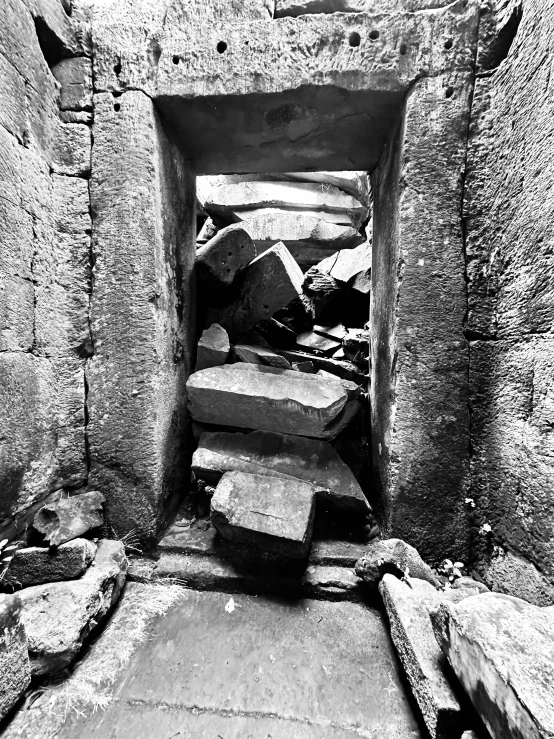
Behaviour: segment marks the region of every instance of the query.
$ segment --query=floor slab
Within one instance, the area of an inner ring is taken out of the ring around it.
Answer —
[[[25,705],[3,735],[7,739],[25,736],[41,739],[55,732],[57,739],[91,738],[120,739],[178,739],[202,737],[213,739],[289,739],[352,739],[359,737],[398,739],[417,739],[424,736],[403,683],[383,614],[361,603],[302,600],[290,601],[268,597],[194,591],[173,586],[165,607],[145,619],[140,609],[170,586],[132,583],[109,627],[64,686],[51,689],[30,708]],[[83,686],[100,672],[93,664],[112,659],[114,648],[127,655],[102,691],[101,707],[93,713]],[[129,627],[142,618],[145,625],[139,638],[129,645]],[[56,709],[56,690],[74,695],[62,711]],[[53,723],[52,715],[59,715],[58,726]]]

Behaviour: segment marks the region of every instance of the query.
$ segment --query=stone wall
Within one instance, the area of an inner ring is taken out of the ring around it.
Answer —
[[[90,248],[91,223],[88,190],[90,167],[91,78],[90,57],[81,28],[70,20],[60,0],[6,0],[0,4],[0,454],[0,531],[9,536],[24,525],[25,511],[61,487],[80,487],[87,479],[84,363],[92,350],[88,314],[91,281]]]
[[[554,185],[554,173],[551,163],[554,146],[554,88],[551,81],[554,11],[552,0],[539,3],[525,0],[519,13],[516,2],[500,2],[482,18],[482,45],[472,113],[464,208],[465,217],[468,291],[466,333],[470,341],[471,486],[474,550],[489,581],[495,588],[522,595],[538,603],[554,602],[554,391],[552,386],[554,365],[554,269],[551,190]]]

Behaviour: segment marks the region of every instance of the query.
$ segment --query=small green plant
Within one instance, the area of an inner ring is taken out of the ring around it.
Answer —
[[[457,579],[463,576],[463,573],[465,566],[462,562],[457,561],[453,562],[449,559],[444,559],[439,568],[438,567],[439,574],[440,574],[447,578],[449,583],[453,583]]]

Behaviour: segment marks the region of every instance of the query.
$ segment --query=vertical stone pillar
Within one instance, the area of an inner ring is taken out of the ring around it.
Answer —
[[[140,91],[131,91],[116,98],[109,94],[96,94],[91,192],[94,260],[91,323],[94,353],[87,367],[89,428],[90,486],[105,493],[108,523],[120,535],[134,530],[144,542],[153,541],[172,505],[188,485],[188,425],[186,411],[185,383],[190,370],[193,299],[192,271],[194,260],[195,218],[195,175],[165,129],[152,99]]]
[[[375,206],[375,232],[372,307],[372,374],[373,454],[376,477],[379,484],[388,534],[406,539],[431,561],[450,556],[467,561],[468,528],[466,499],[469,465],[468,349],[463,332],[467,305],[461,207],[472,74],[471,70],[419,80],[406,99],[403,121],[374,176]]]

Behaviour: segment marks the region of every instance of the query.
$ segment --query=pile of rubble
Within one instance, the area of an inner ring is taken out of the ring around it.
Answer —
[[[189,408],[199,439],[192,466],[197,479],[217,486],[211,502],[212,523],[223,537],[290,557],[307,558],[310,548],[316,500],[366,516],[371,509],[355,475],[331,444],[344,435],[365,404],[369,369],[369,303],[371,264],[369,182],[366,173],[345,172],[271,175],[240,175],[198,178],[201,223],[196,257],[199,333],[196,369],[187,382]]]
[[[63,497],[42,507],[35,516],[32,527],[17,543],[0,542],[0,587],[4,592],[0,597],[0,719],[8,713],[28,687],[32,677],[41,677],[67,668],[76,658],[85,641],[96,632],[119,597],[126,579],[127,561],[123,542],[98,538],[103,522],[104,495],[92,491],[69,497]]]
[[[466,576],[439,577],[420,557],[416,550],[401,540],[392,539],[372,542],[365,554],[356,564],[356,573],[371,588],[379,590],[388,615],[392,639],[432,739],[482,739],[489,734],[495,739],[536,739],[554,736],[554,607],[539,607],[512,596],[489,592],[487,586],[478,579]]]

